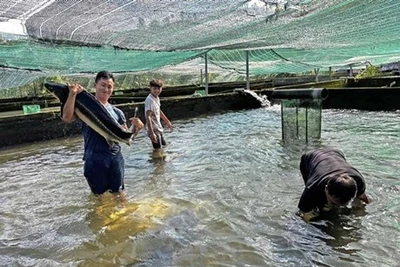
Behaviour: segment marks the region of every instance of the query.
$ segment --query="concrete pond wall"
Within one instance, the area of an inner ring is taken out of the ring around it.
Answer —
[[[78,121],[68,124],[64,123],[60,117],[60,108],[57,107],[49,109],[43,109],[40,113],[23,115],[24,114],[0,117],[0,147],[14,146],[20,144],[47,140],[80,134],[81,132],[81,125]],[[233,93],[227,94],[213,95],[202,97],[178,97],[170,99],[163,99],[161,102],[164,113],[172,120],[195,117],[204,114],[222,112],[230,110],[248,109],[260,107],[260,103],[254,98]],[[139,103],[131,103],[115,105],[125,112],[127,119],[133,116],[135,107],[139,107],[140,120],[145,121],[144,116],[144,102]]]
[[[21,115],[0,116],[0,148],[20,144],[47,140],[80,134],[81,130],[80,122],[76,122],[69,124],[62,123],[59,113],[59,107],[44,109],[39,113],[26,115]],[[377,110],[387,111],[396,110],[400,110],[400,87],[344,87],[349,84],[355,84],[351,78],[323,82],[281,87],[282,89],[309,88],[327,88],[329,94],[328,98],[323,101],[323,108],[346,109]],[[226,93],[199,97],[175,97],[162,99],[162,109],[171,120],[190,118],[205,114],[244,109],[259,108],[260,104],[256,99],[249,96],[245,96],[234,93]],[[127,118],[132,117],[136,106],[139,107],[141,118],[144,122],[143,111],[143,102],[129,103],[115,105],[124,111]],[[280,102],[270,98],[273,89],[267,87],[266,89],[256,90],[256,93],[265,95],[274,103]],[[374,80],[375,83],[393,85],[393,81],[398,82],[399,78],[395,76],[394,80],[384,79]],[[357,85],[366,85],[367,83],[358,81]]]
[[[328,89],[329,97],[323,101],[323,108],[330,109],[355,109],[375,111],[387,111],[400,110],[400,87],[392,88],[370,88],[361,87],[359,88],[332,88]]]
[[[355,109],[377,111],[385,111],[400,110],[400,76],[395,76],[391,77],[380,77],[364,79],[356,79],[352,77],[345,77],[340,79],[315,83],[308,83],[297,85],[292,85],[284,86],[274,89],[304,89],[308,88],[312,89],[317,88],[326,88],[329,94],[327,99],[323,101],[323,108],[328,109]],[[269,95],[271,94],[271,89],[257,91],[259,93]],[[275,103],[279,103],[279,101],[272,101]]]

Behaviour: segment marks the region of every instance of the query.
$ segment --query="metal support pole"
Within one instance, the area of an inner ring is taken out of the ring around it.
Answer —
[[[316,68],[314,69],[315,73],[315,82],[319,82],[319,68]]]
[[[400,60],[397,64],[397,75],[400,75]]]
[[[319,103],[319,130],[318,139],[322,138],[321,137],[322,127],[322,100],[317,100]]]
[[[33,85],[33,90],[34,88],[33,92],[33,96],[36,98],[38,95],[37,84],[34,80]]]
[[[298,111],[300,100],[297,99],[296,102],[296,137],[299,138],[299,113]]]
[[[207,51],[204,56],[205,60],[205,95],[208,95],[208,60]]]
[[[308,145],[308,103],[306,104],[305,115],[305,125],[306,123],[305,128],[306,142]]]
[[[286,141],[285,140],[285,135],[284,120],[284,108],[285,100],[284,100],[282,101],[281,102],[281,120],[282,136],[282,140]]]
[[[247,50],[245,51],[246,57],[246,89],[249,90],[250,90],[249,72],[249,51]]]

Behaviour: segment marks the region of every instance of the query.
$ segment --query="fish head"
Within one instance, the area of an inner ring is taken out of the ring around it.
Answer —
[[[68,97],[69,91],[68,85],[59,83],[51,82],[45,82],[44,85],[48,91],[49,91],[57,97],[60,101],[60,102],[65,103]]]

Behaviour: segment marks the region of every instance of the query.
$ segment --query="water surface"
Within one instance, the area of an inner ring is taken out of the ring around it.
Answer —
[[[142,133],[132,147],[122,146],[126,162],[126,199],[106,195],[99,197],[92,196],[83,176],[82,151],[83,142],[81,137],[38,143],[0,150],[0,266],[399,266],[400,258],[400,152],[400,121],[399,112],[379,112],[324,110],[322,122],[322,140],[312,145],[297,144],[286,145],[281,142],[280,107],[223,113],[174,122],[176,131],[165,134],[169,146],[165,148],[165,159],[152,158],[150,141]],[[367,194],[374,200],[370,205],[352,210],[346,209],[328,219],[308,224],[295,215],[297,203],[304,187],[298,168],[300,154],[311,147],[335,146],[343,150],[347,158],[365,177],[367,184]]]

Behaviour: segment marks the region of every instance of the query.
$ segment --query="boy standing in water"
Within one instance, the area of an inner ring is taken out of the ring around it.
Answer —
[[[150,83],[150,93],[147,97],[145,101],[145,113],[146,123],[148,134],[155,152],[161,151],[162,146],[165,146],[166,144],[163,134],[163,127],[161,123],[161,119],[165,122],[167,126],[172,132],[173,126],[170,121],[162,111],[159,96],[162,92],[163,80],[151,80]]]
[[[84,174],[91,190],[95,194],[101,194],[108,191],[112,193],[117,193],[124,189],[124,159],[121,152],[121,146],[117,143],[109,144],[106,139],[94,130],[84,123],[82,123],[82,129],[84,140]],[[112,73],[105,71],[100,71],[95,78],[95,97],[106,109],[110,114],[123,128],[127,129],[125,116],[123,112],[109,103],[108,101],[113,91],[115,79]],[[75,114],[75,104],[76,96],[84,90],[82,86],[78,84],[69,85],[69,94],[66,102],[62,110],[62,120],[68,124],[77,118]],[[136,126],[137,132],[132,134],[136,134],[145,125],[137,118],[130,118],[132,124]]]

